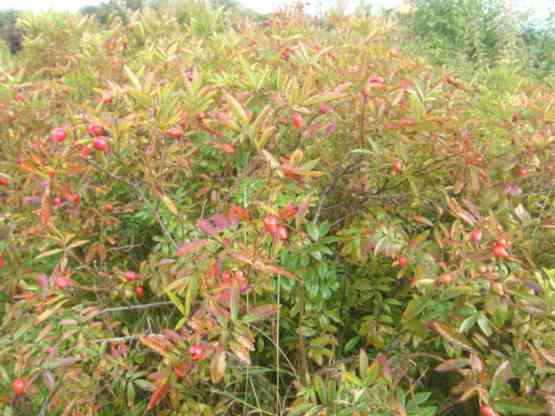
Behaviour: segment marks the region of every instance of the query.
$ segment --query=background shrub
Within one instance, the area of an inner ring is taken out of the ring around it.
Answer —
[[[555,262],[552,86],[528,77],[522,66],[508,66],[514,54],[480,34],[478,48],[498,48],[499,58],[473,78],[430,63],[423,56],[399,50],[402,33],[390,18],[372,15],[311,17],[298,8],[257,20],[228,9],[185,2],[170,9],[163,5],[105,19],[105,27],[93,18],[62,13],[26,14],[17,23],[24,36],[23,51],[0,74],[0,289],[0,405],[4,414],[317,415],[545,414],[553,411]]]

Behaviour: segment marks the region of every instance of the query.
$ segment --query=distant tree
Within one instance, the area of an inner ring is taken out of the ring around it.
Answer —
[[[107,24],[110,15],[117,15],[124,21],[128,21],[128,14],[155,2],[151,2],[143,0],[110,0],[104,2],[97,6],[87,6],[80,9],[80,14],[86,15],[95,16],[101,24]]]
[[[16,27],[16,22],[21,12],[14,10],[10,9],[8,10],[0,11],[0,38],[4,40],[8,45],[12,54],[14,54],[21,50],[22,39],[21,38],[21,34]]]

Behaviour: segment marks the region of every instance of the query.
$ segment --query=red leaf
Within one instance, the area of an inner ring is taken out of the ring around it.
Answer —
[[[218,234],[218,230],[211,222],[207,220],[199,219],[197,222],[197,227],[202,231],[208,234],[209,235],[214,236]]]
[[[214,214],[210,220],[213,224],[217,227],[218,231],[222,231],[229,227],[230,225],[229,221],[224,215],[220,214]]]
[[[208,244],[209,244],[210,240],[204,239],[200,240],[197,240],[187,243],[182,244],[177,250],[175,254],[179,257],[184,256],[191,253],[197,252]]]
[[[147,407],[147,410],[152,410],[167,394],[169,390],[170,385],[167,379],[157,386],[155,390],[151,396]]]
[[[210,144],[215,148],[223,152],[231,154],[235,152],[235,146],[234,144],[218,142],[211,142]]]

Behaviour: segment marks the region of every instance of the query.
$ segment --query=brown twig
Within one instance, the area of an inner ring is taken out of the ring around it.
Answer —
[[[155,336],[163,336],[162,334],[146,333],[144,334],[139,334],[128,336],[109,338],[100,339],[94,340],[95,343],[114,342],[131,341],[140,339],[141,337],[154,335]]]
[[[155,217],[159,225],[167,239],[171,242],[175,249],[177,249],[177,244],[171,235],[171,234],[163,222],[157,209],[154,207],[152,205],[142,190],[139,184],[130,182],[119,176],[114,174],[103,167],[95,161],[89,160],[88,162],[106,174],[113,179],[130,187],[131,187]]]
[[[107,308],[101,311],[99,314],[111,313],[112,312],[132,310],[139,310],[152,308],[164,306],[168,306],[174,303],[170,301],[160,301],[162,302],[157,302],[146,304],[132,305],[126,306],[122,306]]]

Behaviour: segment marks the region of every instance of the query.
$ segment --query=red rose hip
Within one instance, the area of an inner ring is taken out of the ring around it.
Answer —
[[[293,126],[297,129],[302,129],[304,126],[304,120],[301,115],[302,114],[296,113],[294,113],[292,117],[292,122]]]
[[[288,232],[286,228],[282,226],[278,226],[274,234],[275,238],[281,241],[284,241],[288,239]]]
[[[264,229],[268,232],[273,233],[278,225],[278,218],[272,215],[264,218],[263,222],[264,224]]]
[[[126,271],[124,274],[125,279],[130,282],[133,281],[137,280],[139,277],[139,276],[136,272],[130,271]]]
[[[51,134],[51,141],[56,143],[60,143],[66,140],[67,136],[67,131],[63,128],[54,128]]]
[[[101,125],[94,123],[87,128],[87,132],[92,136],[95,137],[102,136],[104,133],[105,132],[103,127]]]
[[[482,237],[482,233],[480,229],[479,228],[475,228],[472,230],[471,237],[474,242],[478,242],[480,241]]]
[[[91,153],[91,149],[88,147],[84,147],[82,150],[81,154],[81,158],[83,159],[87,159],[90,155]]]
[[[142,298],[144,294],[144,290],[143,286],[139,286],[135,288],[135,293],[137,298],[140,299]]]
[[[498,245],[494,248],[493,252],[494,256],[498,258],[505,258],[509,256],[509,255],[507,251],[504,246]]]
[[[191,355],[191,359],[194,361],[199,361],[203,359],[204,357],[204,351],[202,345],[198,344],[193,344],[189,349],[189,354]]]
[[[12,389],[16,396],[23,395],[25,391],[26,384],[24,380],[19,378],[16,378],[12,384]]]
[[[103,152],[107,151],[109,146],[106,137],[102,136],[98,137],[96,137],[93,142],[93,147],[97,150]]]
[[[166,133],[167,136],[173,139],[178,139],[182,138],[183,134],[183,133],[182,129],[178,127],[174,127],[167,130]]]

